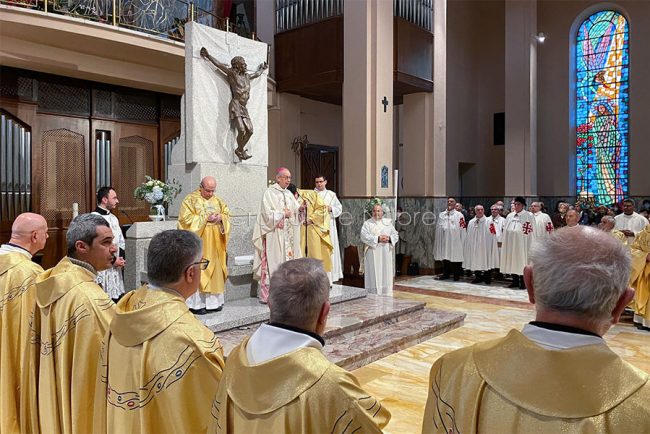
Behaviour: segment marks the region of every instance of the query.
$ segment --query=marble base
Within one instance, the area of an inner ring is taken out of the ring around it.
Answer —
[[[366,297],[334,305],[332,307],[324,337],[326,341],[324,352],[330,360],[347,369],[354,369],[405,348],[462,325],[465,315],[461,313],[453,313],[431,309],[425,309],[425,303],[400,300],[387,296],[367,295]],[[259,326],[261,322],[218,333],[226,355],[247,336],[251,335]]]
[[[217,333],[237,328],[244,330],[250,329],[251,325],[259,326],[259,323],[269,320],[269,310],[267,305],[260,303],[258,299],[255,297],[251,298],[240,299],[230,302],[226,298],[226,302],[222,311],[197,316],[208,328]],[[366,289],[334,284],[330,292],[330,303],[333,305],[355,299],[365,297],[367,293]]]
[[[400,286],[412,288],[416,288],[435,291],[441,291],[458,294],[519,302],[529,305],[529,299],[527,291],[515,289],[507,288],[509,281],[495,281],[489,286],[481,284],[472,284],[467,282],[461,281],[456,282],[448,280],[442,281],[436,279],[432,276],[420,276],[416,277],[402,279],[394,284],[398,290]]]

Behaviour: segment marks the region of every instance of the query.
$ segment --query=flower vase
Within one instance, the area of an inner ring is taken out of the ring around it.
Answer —
[[[164,221],[165,219],[165,209],[162,203],[156,203],[151,206],[150,211],[149,219],[155,222],[160,221]]]

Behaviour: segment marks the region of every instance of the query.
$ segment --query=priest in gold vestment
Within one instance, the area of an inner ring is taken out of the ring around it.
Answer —
[[[301,227],[301,248],[303,253],[303,257],[308,257],[321,260],[324,268],[327,273],[331,273],[332,269],[332,261],[331,256],[333,247],[330,236],[330,221],[329,209],[317,191],[309,190],[297,189],[299,203],[305,203],[304,212],[305,218]]]
[[[209,312],[222,310],[224,302],[224,290],[227,277],[227,246],[230,233],[230,210],[223,200],[213,195],[216,188],[216,180],[210,176],[206,176],[202,180],[198,189],[186,196],[181,205],[178,222],[178,229],[188,230],[199,236],[203,242],[204,257],[209,260],[209,266],[201,274],[201,281],[200,290],[187,300],[188,305],[193,313],[202,314]]]
[[[210,433],[282,433],[286,434],[305,433],[380,433],[390,418],[390,413],[380,401],[363,390],[354,375],[328,361],[322,352],[324,340],[321,336],[325,328],[329,311],[329,281],[320,261],[310,258],[302,258],[282,263],[271,278],[271,290],[269,298],[270,322],[260,326],[251,337],[246,339],[229,354],[213,407]]]
[[[32,279],[44,270],[31,260],[33,255],[44,247],[48,238],[46,221],[42,216],[32,213],[24,213],[17,216],[12,225],[11,239],[0,247],[0,411],[0,433],[18,433],[23,431],[20,427],[20,395],[22,368],[24,361],[24,343],[28,334],[28,323],[35,297],[34,290],[27,290]]]
[[[634,309],[634,322],[636,326],[645,330],[650,330],[650,225],[647,225],[642,231],[637,234],[634,241],[631,246],[632,260],[631,287],[635,290]]]
[[[526,325],[521,331],[513,330],[505,337],[457,350],[443,356],[434,363],[430,373],[429,392],[423,423],[423,433],[448,433],[609,432],[632,433],[650,432],[650,384],[647,374],[624,361],[608,347],[602,337],[613,324],[617,323],[625,307],[633,297],[633,290],[628,288],[630,257],[628,248],[606,233],[589,227],[562,228],[533,245],[529,259],[532,263],[523,269],[530,301],[536,305],[536,320]]]
[[[190,231],[167,230],[152,237],[147,256],[147,273],[150,283],[124,296],[117,305],[115,317],[104,339],[97,381],[93,433],[206,433],[212,405],[223,368],[223,349],[216,335],[190,313],[185,300],[199,289],[201,269],[208,265],[208,259],[201,258],[201,239]]]
[[[21,414],[21,429],[25,432],[64,433],[90,433],[92,428],[92,415],[97,369],[102,338],[107,330],[114,313],[114,303],[95,281],[97,272],[111,267],[116,248],[113,242],[113,233],[108,223],[100,215],[84,214],[78,216],[71,222],[66,235],[68,254],[53,268],[37,276],[33,282],[36,299],[27,347],[21,394],[25,415]]]

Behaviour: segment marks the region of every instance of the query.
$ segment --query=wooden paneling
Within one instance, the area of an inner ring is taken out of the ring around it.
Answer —
[[[421,92],[433,92],[433,34],[399,17],[394,17],[394,24],[394,99],[401,99],[402,95]]]
[[[325,176],[328,181],[327,185],[327,189],[331,190],[338,193],[338,151],[336,148],[314,145],[309,145],[303,149],[301,156],[301,187],[305,189],[315,188],[314,180],[316,176],[321,175]]]
[[[278,91],[292,93],[317,100],[330,103],[341,104],[342,98],[343,66],[343,17],[339,16],[275,35],[275,70]]]

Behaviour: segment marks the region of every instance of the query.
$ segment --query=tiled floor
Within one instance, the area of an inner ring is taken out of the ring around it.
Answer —
[[[418,287],[410,286],[410,280],[400,280],[393,295],[397,298],[427,302],[428,307],[445,310],[468,313],[464,325],[456,329],[384,358],[354,371],[365,389],[379,398],[391,410],[392,418],[385,431],[389,433],[419,433],[427,395],[428,375],[432,363],[443,354],[458,348],[481,341],[502,336],[512,328],[520,328],[534,318],[534,310],[521,299],[525,291],[483,289],[479,286],[460,282],[438,282],[429,277],[420,276],[413,282]],[[637,330],[629,322],[614,326],[605,337],[611,348],[629,362],[650,373],[650,333]],[[502,291],[513,292],[510,298],[506,292],[493,296]]]

